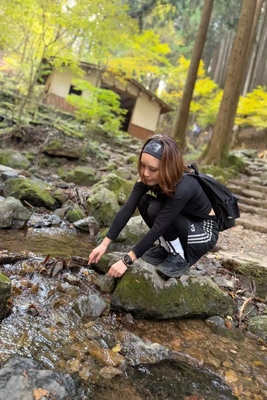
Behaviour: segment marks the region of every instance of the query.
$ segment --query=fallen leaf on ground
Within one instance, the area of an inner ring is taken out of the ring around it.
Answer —
[[[49,397],[49,392],[46,390],[39,388],[38,389],[34,389],[33,391],[33,395],[35,400],[39,400],[44,396]]]

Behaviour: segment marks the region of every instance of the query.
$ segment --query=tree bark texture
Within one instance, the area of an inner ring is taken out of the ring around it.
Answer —
[[[233,125],[239,97],[241,89],[242,79],[246,67],[247,55],[247,49],[251,34],[256,6],[255,0],[243,0],[243,2],[238,25],[236,34],[231,52],[227,73],[223,95],[218,114],[213,133],[205,159],[205,163],[212,165],[220,165],[222,161],[226,158],[230,144]]]
[[[248,46],[247,52],[247,56],[246,69],[243,78],[242,87],[243,91],[242,92],[244,96],[246,93],[245,89],[246,87],[246,81],[247,77],[249,80],[249,72],[251,72],[251,68],[253,63],[253,61],[255,54],[254,49],[254,45],[256,46],[257,29],[262,11],[264,0],[257,0],[256,4],[256,8],[254,17],[252,29]]]
[[[186,141],[185,140],[185,135],[188,119],[190,107],[190,103],[192,99],[195,83],[197,78],[197,74],[206,38],[212,10],[213,4],[213,0],[205,0],[204,6],[201,19],[200,24],[194,46],[190,66],[188,72],[187,78],[180,105],[178,111],[176,120],[173,128],[172,135],[179,143],[182,149],[184,149]]]

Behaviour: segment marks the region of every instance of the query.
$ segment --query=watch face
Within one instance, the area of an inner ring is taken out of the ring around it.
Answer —
[[[124,261],[127,263],[125,264],[132,265],[133,263],[133,261],[129,255],[128,254],[124,256]]]

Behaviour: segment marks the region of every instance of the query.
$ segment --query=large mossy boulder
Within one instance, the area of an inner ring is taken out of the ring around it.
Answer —
[[[192,318],[197,317],[204,318],[216,315],[226,316],[233,314],[235,305],[232,299],[213,282],[210,278],[190,275],[185,275],[178,279],[172,278],[165,282],[155,271],[155,267],[140,259],[135,262],[133,267],[128,269],[118,283],[111,297],[111,306],[116,309],[122,310],[133,313],[136,317],[145,318],[161,319],[180,318]],[[111,253],[109,265],[122,258],[123,253]]]
[[[114,219],[120,208],[115,194],[111,191],[106,188],[102,188],[100,187],[98,191],[87,199],[87,207],[89,214],[95,218],[99,224],[100,227],[106,227],[110,226]]]
[[[0,150],[0,164],[11,167],[12,168],[18,169],[25,170],[30,167],[30,161],[24,156],[17,151],[13,150],[9,150],[7,149],[5,150]]]
[[[114,193],[116,197],[119,204],[122,205],[126,202],[133,188],[134,182],[126,180],[122,178],[114,173],[110,173],[104,177],[92,187],[92,192],[91,190],[92,195],[99,192],[102,188],[105,188]]]
[[[79,166],[73,170],[68,172],[64,178],[65,182],[72,182],[78,185],[83,186],[90,186],[94,184],[98,180],[96,174],[95,170],[93,168],[84,166]]]
[[[44,182],[37,180],[33,180],[26,178],[9,178],[5,183],[4,190],[5,196],[11,196],[16,198],[22,201],[26,201],[33,206],[40,207],[44,207],[48,209],[55,209],[58,203],[56,199],[51,195],[50,190]]]
[[[11,296],[11,282],[8,277],[7,277],[1,273],[0,274],[0,321],[5,317],[8,311],[8,301]]]
[[[0,228],[9,228],[20,229],[24,227],[26,222],[30,219],[31,213],[27,208],[23,206],[21,202],[13,197],[8,197],[0,202]]]
[[[58,157],[64,157],[70,159],[79,159],[85,157],[86,152],[86,148],[79,143],[78,142],[72,143],[71,141],[67,142],[63,139],[59,138],[55,138],[55,139],[50,140],[47,145],[43,148],[43,153],[44,153],[51,156]]]

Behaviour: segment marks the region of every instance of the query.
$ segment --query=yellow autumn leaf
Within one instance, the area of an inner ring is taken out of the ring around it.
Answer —
[[[38,389],[34,389],[33,391],[33,395],[35,400],[39,400],[44,396],[49,397],[49,392],[46,390],[39,388]]]
[[[119,343],[115,345],[112,349],[113,352],[117,353],[121,351],[121,346]]]

